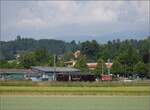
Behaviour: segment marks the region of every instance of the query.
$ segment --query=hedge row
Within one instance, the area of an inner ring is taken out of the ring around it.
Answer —
[[[0,86],[37,86],[41,87],[45,86],[56,87],[111,87],[126,86],[150,86],[150,81],[146,80],[142,80],[144,81],[137,81],[127,82],[117,81],[101,82],[65,82],[49,81],[44,81],[46,82],[42,81],[44,82],[40,81],[38,82],[26,81],[0,81]]]

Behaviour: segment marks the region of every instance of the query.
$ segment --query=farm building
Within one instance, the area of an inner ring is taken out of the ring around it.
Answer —
[[[32,69],[0,69],[0,80],[24,80],[41,81],[54,81],[52,80],[61,81],[95,81],[95,76],[88,73],[81,73],[79,69],[77,69],[69,67],[50,67],[38,66],[34,66],[32,67],[30,68]]]
[[[46,67],[37,66],[33,67],[30,67],[33,69],[31,70],[37,73],[41,73],[42,80],[50,80],[65,81],[95,81],[95,76],[90,74],[84,73],[84,74],[80,72],[80,70],[75,68],[67,67]]]
[[[33,66],[35,67],[31,67],[32,71],[34,71],[34,72],[42,74],[42,76],[41,74],[42,80],[71,80],[71,76],[73,75],[77,75],[80,74],[80,70],[78,69],[73,68],[69,67],[47,67],[37,66]]]
[[[34,74],[31,70],[25,69],[0,69],[0,80],[24,80],[29,79],[30,76]]]

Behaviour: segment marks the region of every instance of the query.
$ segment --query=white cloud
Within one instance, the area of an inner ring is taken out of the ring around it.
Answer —
[[[106,5],[103,6],[103,3],[98,2],[98,6],[95,2],[91,4],[90,3],[90,2],[85,5],[84,4],[80,5],[77,2],[73,1],[52,1],[40,2],[42,1],[38,2],[37,1],[37,5],[35,5],[31,8],[25,9],[20,10],[19,15],[20,18],[27,19],[31,19],[36,17],[41,19],[51,26],[53,27],[58,26],[70,24],[91,25],[90,24],[94,23],[107,22],[111,22],[116,20],[117,18],[116,12],[114,10],[110,9],[109,10],[105,9],[106,7]]]
[[[41,27],[39,28],[47,26],[47,23],[44,21],[38,18],[34,18],[36,19],[23,19],[17,22],[17,25],[20,27],[28,27],[33,28],[34,27],[36,28]]]
[[[61,36],[65,35],[70,31],[72,35],[73,35],[77,33],[80,35],[81,34],[95,33],[91,35],[99,36],[103,34],[106,34],[110,32],[127,32],[128,30],[133,31],[147,28],[149,15],[148,10],[149,6],[148,5],[149,1],[46,1],[20,2],[19,5],[14,3],[19,3],[17,1],[15,2],[11,2],[15,4],[12,5],[10,6],[5,3],[5,7],[2,7],[4,11],[3,12],[2,27],[5,27],[5,33],[7,33],[7,29],[11,30],[12,27],[13,29],[11,33],[16,29],[16,34],[19,28],[21,28],[23,32],[29,33],[28,30],[32,32],[34,28],[40,29],[41,33],[37,33],[37,35],[41,34],[42,32],[46,34],[52,33],[57,36]],[[58,31],[55,30],[64,30],[66,31],[61,31],[60,35]],[[79,30],[79,33],[76,31]]]
[[[149,7],[145,4],[148,2],[135,2],[115,1],[117,2],[111,1],[92,1],[86,2],[86,4],[74,1],[48,1],[42,2],[44,1],[40,1],[36,2],[36,6],[34,3],[33,7],[27,8],[25,8],[19,11],[19,19],[23,19],[23,21],[32,21],[31,25],[33,26],[33,23],[36,27],[36,22],[38,26],[40,24],[43,26],[49,25],[51,27],[55,27],[70,24],[89,25],[95,23],[95,24],[100,23],[106,22],[107,23],[116,22],[119,20],[125,20],[126,22],[127,23],[130,18],[135,19],[134,16],[136,14],[136,15],[138,18],[136,19],[142,19],[145,14],[147,14],[147,7]],[[131,12],[133,11],[134,12],[136,11],[136,13],[132,13],[130,13],[130,9],[131,7]]]

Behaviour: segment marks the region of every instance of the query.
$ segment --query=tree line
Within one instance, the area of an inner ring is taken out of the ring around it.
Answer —
[[[41,65],[42,66],[53,66],[54,62],[54,55],[56,55],[56,65],[59,66],[65,66],[64,62],[70,60],[77,60],[75,67],[80,69],[81,71],[86,72],[90,72],[96,74],[107,73],[107,70],[105,66],[105,62],[109,59],[113,64],[111,71],[114,74],[121,74],[125,73],[130,74],[138,73],[143,75],[148,76],[149,70],[149,54],[150,41],[150,37],[145,38],[147,39],[139,40],[132,39],[128,40],[126,40],[120,41],[122,40],[118,39],[111,41],[106,42],[108,43],[102,44],[99,43],[95,40],[82,42],[77,44],[74,40],[70,42],[66,42],[59,40],[46,39],[36,40],[28,38],[21,38],[21,36],[17,36],[16,40],[4,42],[5,41],[0,41],[0,68],[28,68],[31,66]],[[98,64],[97,68],[93,71],[88,70],[86,63],[88,62],[98,62]],[[73,54],[76,50],[80,50],[82,55],[79,58],[75,59],[73,55]],[[20,57],[17,60],[15,56],[19,53]],[[102,71],[102,67],[103,65],[103,69]]]

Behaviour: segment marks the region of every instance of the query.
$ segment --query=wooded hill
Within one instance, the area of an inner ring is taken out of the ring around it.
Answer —
[[[149,67],[150,43],[150,37],[145,38],[147,39],[139,40],[131,39],[122,41],[118,39],[116,40],[106,42],[108,43],[102,44],[99,43],[95,40],[82,42],[77,44],[74,40],[70,42],[65,42],[60,40],[46,39],[37,40],[26,38],[22,38],[19,36],[17,36],[17,39],[12,41],[6,41],[8,42],[1,41],[0,44],[0,68],[30,68],[30,66],[53,66],[54,59],[53,54],[57,55],[56,61],[56,65],[59,66],[65,66],[64,62],[72,59],[77,60],[76,66],[74,67],[79,69],[84,72],[90,72],[89,69],[87,67],[86,63],[91,62],[95,62],[99,63],[95,70],[91,72],[95,74],[100,74],[102,71],[101,65],[106,65],[104,64],[108,59],[113,63],[112,70],[111,70],[113,74],[122,74],[124,75],[137,73],[146,77],[148,76],[150,77],[149,71]],[[80,50],[81,51],[81,55],[79,58],[75,59],[73,55],[73,54],[76,50]],[[20,55],[19,59],[16,59],[16,54],[20,54]],[[105,66],[104,68],[104,72],[107,73],[107,70]]]
[[[150,41],[150,37],[147,37],[147,39],[141,40],[137,40],[133,39],[121,41],[118,39],[111,41],[109,41],[105,44],[99,44],[96,40],[81,42],[83,43],[76,43],[74,40],[70,42],[65,42],[61,40],[48,39],[34,40],[36,39],[26,38],[21,38],[21,36],[17,36],[16,40],[8,41],[0,41],[0,60],[10,60],[14,59],[15,55],[26,51],[33,51],[39,49],[45,49],[51,54],[63,55],[64,54],[68,52],[73,52],[79,49],[82,53],[86,55],[88,61],[91,62],[98,60],[100,58],[101,58],[106,61],[108,59],[113,59],[119,57],[121,60],[121,58],[127,56],[125,57],[129,59],[125,59],[128,61],[131,57],[134,57],[134,60],[141,60],[145,63],[148,63],[149,59],[149,53]]]
[[[14,58],[16,54],[21,53],[27,51],[32,51],[43,48],[47,50],[48,50],[48,52],[52,54],[56,54],[59,55],[69,51],[73,51],[77,49],[78,45],[77,46],[74,40],[72,42],[68,43],[61,40],[48,39],[34,40],[36,39],[26,38],[22,38],[19,36],[18,35],[16,40],[15,40],[4,42],[6,41],[0,41],[0,59],[3,60],[10,60]]]

